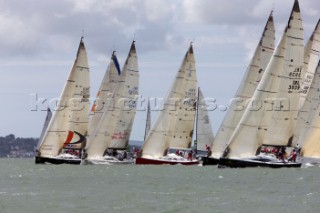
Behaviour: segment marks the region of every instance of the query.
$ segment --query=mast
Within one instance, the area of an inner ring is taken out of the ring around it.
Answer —
[[[200,87],[198,87],[198,91],[196,105],[196,109],[195,124],[195,129],[196,131],[194,144],[195,154],[197,154],[197,153],[198,147],[197,149],[198,143],[198,126],[199,110],[199,104],[200,96],[199,98],[200,94]]]

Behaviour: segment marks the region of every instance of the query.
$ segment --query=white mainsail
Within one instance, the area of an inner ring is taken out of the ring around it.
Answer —
[[[302,91],[300,99],[300,106],[303,106],[307,93],[312,81],[318,63],[320,48],[320,20],[319,20],[312,34],[309,39],[305,48],[304,57],[304,63],[305,67],[304,68],[306,71],[304,78],[304,80],[302,83]]]
[[[86,136],[88,129],[88,116],[90,104],[89,99],[90,90],[89,69],[86,51],[82,38],[81,38],[75,62],[71,70],[63,91],[57,104],[57,107],[47,129],[39,148],[40,156],[45,157],[54,157],[59,155],[62,148],[80,149],[84,145]]]
[[[214,136],[212,130],[212,128],[208,112],[207,107],[206,101],[202,92],[200,88],[199,87],[198,93],[199,95],[198,100],[199,102],[197,108],[197,117],[196,134],[197,146],[197,150],[206,151],[206,145],[211,147],[211,145],[214,140]]]
[[[167,96],[164,101],[164,108],[159,112],[142,148],[142,157],[157,158],[165,155],[169,147],[180,148],[190,148],[192,140],[195,114],[195,104],[197,93],[197,81],[195,63],[193,49],[192,45],[190,45]]]
[[[317,64],[319,59],[320,43],[320,26],[318,22],[305,48],[304,61],[305,59],[305,68],[306,72],[305,77],[303,84],[302,91],[300,99],[300,106],[302,103],[298,116],[297,123],[295,128],[294,135],[293,144],[298,144],[302,145],[307,130],[310,126],[311,121],[314,115],[310,113],[315,106],[313,101],[314,97],[314,93],[318,92],[313,88],[317,88],[316,84],[310,87],[311,83],[314,84],[313,79],[315,72],[317,68]]]
[[[151,128],[151,109],[150,104],[150,100],[148,97],[147,105],[147,109],[146,124],[145,131],[144,140],[145,140]]]
[[[115,107],[115,111],[117,115],[116,125],[112,137],[112,139],[108,147],[114,149],[124,149],[127,147],[131,133],[134,120],[136,113],[137,101],[139,97],[139,68],[137,55],[136,51],[135,42],[133,42],[128,56],[123,68],[123,72],[126,72],[126,75],[124,87],[115,90],[115,95],[121,97],[121,99],[118,99]]]
[[[258,45],[248,68],[243,78],[235,96],[234,100],[231,104],[217,133],[211,148],[212,152],[212,157],[216,158],[220,158],[225,148],[241,118],[244,113],[248,101],[252,97],[254,92],[257,87],[273,53],[275,44],[275,33],[273,17],[273,12],[271,12],[265,27]]]
[[[96,158],[103,157],[105,150],[110,147],[115,148],[116,145],[121,145],[123,149],[126,146],[130,133],[136,106],[136,98],[138,94],[138,67],[136,51],[134,41],[131,46],[130,51],[113,93],[112,101],[108,101],[108,105],[103,108],[103,114],[92,135],[89,135],[88,140],[88,145],[86,148],[87,158]],[[119,129],[125,132],[125,137],[122,137],[123,134],[118,135]],[[116,142],[115,145],[111,143]]]
[[[92,135],[102,117],[104,110],[105,107],[108,107],[109,103],[113,101],[112,99],[114,90],[119,80],[120,76],[120,69],[118,61],[114,51],[112,54],[110,62],[104,76],[97,94],[97,96],[89,114],[89,123],[88,136]]]
[[[308,120],[305,125],[303,137],[301,137],[301,141],[299,141],[299,144],[302,145],[301,155],[305,157],[320,158],[320,118],[319,114],[320,104],[320,60],[319,63],[311,85],[308,94],[306,98],[306,102],[310,102],[311,103],[311,107],[310,107]]]
[[[303,69],[303,31],[299,5],[297,0],[296,0],[293,7],[288,24],[282,37],[268,65],[259,85],[252,98],[249,105],[252,108],[247,108],[240,122],[231,138],[228,146],[226,150],[225,157],[237,157],[239,158],[252,157],[256,155],[259,147],[263,144],[279,146],[285,146],[289,144],[293,136],[293,132],[296,121],[297,114],[299,106],[300,88],[304,74]],[[268,124],[265,129],[261,129],[260,124]],[[267,132],[260,137],[259,130]],[[290,106],[287,105],[289,100]]]

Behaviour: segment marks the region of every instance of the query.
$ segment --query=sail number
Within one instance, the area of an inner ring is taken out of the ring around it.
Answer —
[[[295,79],[300,78],[301,76],[301,74],[302,68],[300,67],[297,68],[296,67],[294,71],[289,73],[289,77]],[[291,84],[290,84],[288,89],[291,90],[300,90],[300,81],[298,80],[293,80]]]
[[[89,102],[90,92],[90,88],[88,87],[84,87],[82,91],[81,90],[81,95],[82,97],[81,102]]]
[[[131,95],[138,95],[138,89],[140,88],[136,87],[131,88],[133,89],[129,89],[128,93]]]

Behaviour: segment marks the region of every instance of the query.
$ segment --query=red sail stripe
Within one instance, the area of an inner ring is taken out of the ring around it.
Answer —
[[[64,147],[66,147],[71,141],[74,135],[74,132],[73,131],[69,131],[68,134],[67,138],[64,144]]]

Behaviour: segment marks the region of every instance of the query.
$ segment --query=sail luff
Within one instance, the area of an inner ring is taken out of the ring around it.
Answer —
[[[261,80],[261,78],[269,62],[274,50],[275,42],[275,33],[273,17],[273,13],[272,10],[269,16],[262,34],[253,56],[239,87],[235,95],[234,101],[232,101],[213,142],[211,150],[212,150],[212,157],[219,158],[222,154],[225,148],[241,118],[247,106],[248,100],[252,97],[254,92]]]

